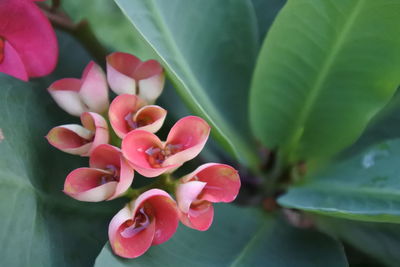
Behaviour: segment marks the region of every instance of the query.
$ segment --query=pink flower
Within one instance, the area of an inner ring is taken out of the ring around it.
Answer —
[[[100,114],[106,111],[109,105],[107,80],[105,75],[100,66],[91,61],[85,68],[81,79],[71,78],[66,78],[53,82],[48,89],[48,91],[60,107],[70,114],[75,116],[79,116],[84,112],[92,111]]]
[[[114,216],[110,223],[108,233],[111,246],[113,250],[117,255],[127,258],[134,258],[138,257],[148,250],[151,245],[157,245],[165,242],[171,238],[176,231],[179,222],[177,209],[175,201],[164,191],[157,189],[152,189],[142,194],[135,200],[128,204]]]
[[[0,0],[0,71],[19,79],[26,81],[31,77],[39,77],[47,75],[55,68],[57,62],[58,52],[58,46],[55,33],[51,25],[46,17],[32,0]]]
[[[119,148],[107,144],[103,144],[96,147],[91,154],[89,164],[90,168],[79,168],[71,172],[67,177],[64,186],[64,193],[78,200],[83,201],[96,202],[106,200],[110,200],[120,196],[129,188],[133,180],[134,175],[134,171],[129,165],[123,157]]]
[[[212,203],[221,202],[232,202],[236,197],[240,188],[240,178],[237,171],[233,168],[225,164],[209,163],[201,166],[191,173],[182,178],[176,190],[177,201],[180,212],[180,221],[187,226],[201,231],[205,231],[211,226],[214,212]]]
[[[153,133],[157,132],[161,127],[167,115],[167,111],[159,106],[153,105],[148,105],[136,95],[123,94],[116,97],[111,103],[109,111],[109,116],[110,122],[115,132],[120,138],[124,138],[126,134],[135,129],[145,130]]]
[[[185,162],[194,158],[201,152],[208,138],[210,131],[209,125],[201,118],[193,116],[188,116],[179,120],[171,129],[168,135],[166,142],[162,142],[157,136],[147,131],[139,130],[132,131],[126,135],[122,142],[122,151],[125,157],[137,172],[147,177],[154,177],[166,172],[170,172],[180,166]]]
[[[107,123],[101,115],[90,112],[86,112],[81,115],[81,120],[83,127],[81,125],[73,124],[61,125],[50,130],[46,137],[50,144],[64,152],[77,155],[85,156],[89,156],[92,151],[98,146],[102,144],[107,144],[109,140],[109,135]]]
[[[163,89],[165,79],[162,66],[155,60],[150,60],[143,62],[139,59],[131,54],[119,52],[115,52],[107,56],[107,76],[111,89],[117,94],[135,94],[149,103],[154,103],[155,101],[160,95]]]

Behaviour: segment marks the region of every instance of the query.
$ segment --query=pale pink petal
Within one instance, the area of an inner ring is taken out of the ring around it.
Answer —
[[[74,116],[80,116],[84,112],[88,111],[88,108],[82,100],[80,94],[79,96],[79,92],[81,85],[81,80],[73,78],[65,78],[56,81],[49,86],[48,91],[53,98],[60,107],[68,113]]]
[[[90,149],[87,154],[84,154],[84,156],[89,156],[92,151],[98,146],[102,144],[107,144],[109,141],[109,134],[107,122],[105,120],[101,115],[91,112],[84,112],[86,113],[82,113],[81,118],[82,125],[87,129],[92,130],[90,131],[95,131],[95,133],[92,145]]]
[[[70,196],[76,199],[81,201],[96,202],[106,200],[110,198],[114,194],[117,184],[117,182],[102,183],[102,177],[111,174],[108,172],[100,169],[88,168],[78,168],[70,173],[67,177],[64,186],[64,192]]]
[[[93,136],[93,132],[86,129],[79,125],[70,124],[68,125],[64,125],[52,128],[49,132],[46,137],[49,143],[55,147],[67,153],[78,155],[86,154],[89,150],[92,145],[91,140]]]
[[[151,220],[150,224],[146,228],[130,237],[125,237],[121,234],[127,227],[123,224],[128,220],[133,219],[135,213],[129,208],[129,204],[127,206],[115,215],[110,223],[109,230],[109,237],[111,246],[114,252],[118,255],[122,257],[129,258],[134,258],[138,257],[148,250],[152,243],[155,231],[155,221]]]
[[[103,71],[100,66],[91,61],[86,67],[83,73],[82,81],[82,85],[80,89],[79,93],[84,103],[88,106],[91,111],[98,113],[102,113],[107,110],[109,104],[108,93],[108,89],[106,77]]]
[[[190,182],[179,184],[176,190],[176,197],[178,206],[180,210],[184,213],[188,213],[192,202],[196,200],[198,196],[206,185],[206,183],[198,181],[190,181]]]
[[[134,130],[126,135],[122,142],[122,151],[124,156],[128,161],[131,166],[138,172],[142,175],[146,177],[155,177],[171,169],[176,168],[179,164],[167,166],[160,168],[155,168],[150,164],[148,159],[149,157],[148,153],[146,153],[149,149],[162,148],[163,144],[156,135],[146,131],[142,130]]]
[[[130,54],[120,52],[116,52],[111,54],[106,58],[107,62],[107,76],[108,82],[112,90],[118,95],[123,94],[136,94],[136,82],[133,76],[134,72],[137,67],[141,62],[138,58]]]
[[[111,124],[115,132],[120,138],[124,138],[126,134],[132,130],[127,121],[126,118],[131,113],[135,113],[146,104],[145,102],[135,95],[123,94],[116,97],[112,102],[110,106],[109,113],[110,124]],[[131,117],[133,120],[133,115]]]
[[[182,223],[189,227],[197,230],[202,231],[208,230],[212,223],[214,214],[214,210],[212,205],[211,203],[207,201],[203,201],[203,202],[196,205],[192,205],[189,211],[189,213],[180,213],[180,219]]]
[[[0,44],[3,44],[4,47],[0,48],[0,55],[3,51],[3,58],[2,62],[0,59],[0,72],[5,73],[14,77],[20,79],[24,81],[28,81],[28,75],[26,71],[25,67],[19,55],[16,50],[12,47],[8,41],[4,41],[0,39]]]
[[[179,120],[171,129],[168,135],[167,139],[166,144],[175,145],[181,146],[181,151],[171,156],[164,161],[163,166],[165,166],[177,164],[181,164],[196,157],[200,153],[204,146],[208,138],[210,131],[210,127],[207,122],[200,118],[195,116],[188,116]]]
[[[115,193],[110,198],[110,200],[120,196],[128,190],[132,183],[134,178],[134,170],[122,156],[120,158],[121,161],[120,166],[120,179],[115,190]]]
[[[162,66],[155,60],[149,60],[139,65],[135,72],[134,76],[135,80],[139,82],[139,93],[138,91],[139,96],[145,100],[149,103],[154,103],[156,99],[160,96],[164,87],[165,79]]]
[[[24,65],[29,77],[38,77],[47,75],[55,68],[58,55],[58,46],[56,36],[54,31],[48,20],[35,3],[31,1],[11,0],[2,0],[0,3],[0,35],[8,41],[18,53]]]
[[[134,121],[135,121],[140,125],[145,125],[143,126],[138,127],[138,129],[145,130],[154,133],[158,131],[162,126],[165,120],[167,114],[166,110],[158,106],[154,105],[148,105],[143,107],[137,111],[134,117]]]
[[[239,175],[237,170],[228,165],[215,163],[209,163],[203,165],[199,167],[194,171],[183,178],[182,179],[183,182],[193,181],[197,180],[206,183],[206,185],[203,190],[199,199],[208,201],[213,202],[230,202],[234,200],[239,192],[241,184]]]

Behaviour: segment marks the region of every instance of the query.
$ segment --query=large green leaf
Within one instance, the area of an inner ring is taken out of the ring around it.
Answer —
[[[104,267],[113,266],[117,267],[130,266],[160,266],[161,261],[163,266],[190,266],[194,267],[201,266],[274,266],[280,267],[291,266],[336,266],[347,266],[345,255],[341,244],[325,235],[312,231],[294,229],[278,218],[264,215],[253,209],[224,205],[216,207],[216,217],[212,227],[207,232],[199,232],[181,226],[175,236],[166,243],[152,248],[145,254],[137,259],[129,260],[123,259],[113,254],[108,243],[96,260],[96,267]]]
[[[255,134],[266,146],[272,148],[281,147],[285,156],[292,162],[301,159],[323,158],[331,156],[352,143],[361,133],[371,118],[389,101],[399,83],[400,53],[400,40],[398,15],[400,11],[400,2],[396,0],[369,1],[365,0],[327,0],[321,1],[299,0],[289,0],[278,16],[269,32],[261,50],[253,78],[250,99],[250,121]]]
[[[400,223],[400,185],[399,181],[400,175],[400,139],[396,139],[379,144],[372,147],[358,155],[343,161],[336,163],[310,178],[300,186],[293,187],[284,195],[279,199],[279,203],[285,206],[328,215],[358,220]]]
[[[2,243],[0,255],[1,266],[88,266],[94,262],[94,258],[98,253],[107,238],[107,223],[118,208],[112,209],[110,205],[81,203],[67,197],[62,193],[63,183],[68,172],[75,168],[87,165],[87,160],[76,156],[67,155],[51,147],[44,138],[47,132],[54,126],[77,120],[66,115],[52,100],[46,90],[50,82],[65,76],[78,76],[89,59],[86,53],[70,39],[65,36],[61,36],[60,41],[61,56],[58,68],[54,75],[34,82],[25,83],[0,73],[0,126],[2,133],[0,144],[0,237]],[[64,66],[67,72],[63,72]]]
[[[400,225],[396,224],[360,222],[342,219],[333,218],[318,216],[316,220],[318,227],[325,231],[350,244],[364,253],[381,261],[387,265],[395,267],[399,266],[400,258],[400,254],[398,253],[400,245]]]
[[[161,61],[178,92],[192,111],[206,119],[212,125],[212,135],[230,152],[237,156],[244,164],[256,166],[258,161],[248,130],[247,105],[249,82],[258,47],[256,20],[250,1],[234,0],[227,1],[199,0],[188,1],[180,0],[151,0],[147,1],[135,0],[116,0],[116,2],[130,20],[135,28],[153,51],[157,54],[157,59]]]

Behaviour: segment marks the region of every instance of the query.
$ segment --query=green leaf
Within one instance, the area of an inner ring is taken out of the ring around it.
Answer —
[[[400,185],[399,181],[400,165],[400,139],[396,139],[379,144],[372,147],[360,154],[349,159],[336,163],[305,181],[302,185],[291,188],[288,192],[279,199],[279,203],[287,207],[299,209],[317,213],[357,220],[383,222],[389,222],[400,223]]]
[[[275,266],[279,267],[292,266],[347,266],[345,255],[341,244],[325,235],[314,231],[306,231],[293,228],[280,219],[272,216],[267,216],[254,209],[240,208],[225,204],[216,207],[216,216],[212,226],[207,232],[200,232],[185,227],[181,225],[174,237],[166,243],[152,248],[145,254],[137,259],[126,260],[114,255],[108,243],[96,260],[95,267],[112,266],[118,267],[131,266],[159,266],[161,261],[163,266],[190,266],[194,267],[201,266]]]
[[[376,223],[362,222],[318,216],[316,222],[319,228],[333,235],[372,257],[384,263],[388,266],[398,267],[400,260],[400,255],[397,250],[400,246],[400,225],[396,224],[382,223]]]
[[[44,137],[51,128],[61,124],[76,122],[75,118],[68,117],[52,100],[46,90],[50,82],[63,77],[77,77],[89,59],[86,53],[66,35],[59,36],[61,56],[59,66],[54,75],[27,83],[18,80],[0,73],[0,126],[2,134],[0,141],[0,237],[2,244],[0,256],[2,266],[90,266],[107,238],[107,225],[110,218],[120,208],[112,208],[111,204],[81,203],[65,196],[62,192],[64,180],[67,174],[75,168],[87,165],[87,159],[65,154],[51,147]],[[69,71],[63,73],[63,66]]]
[[[400,51],[400,41],[398,15],[400,11],[400,2],[396,0],[369,1],[365,0],[327,0],[323,1],[289,0],[276,19],[265,40],[257,62],[256,69],[253,77],[250,98],[250,117],[252,128],[256,136],[269,148],[280,147],[290,162],[304,160],[330,157],[355,141],[370,120],[391,98],[399,83]]]
[[[68,15],[72,16],[73,20],[78,23],[82,20],[88,20],[92,29],[95,33],[97,38],[108,47],[115,50],[132,53],[144,59],[152,57],[153,55],[149,49],[143,45],[143,41],[139,37],[137,33],[132,30],[133,27],[129,21],[114,2],[109,0],[85,0],[84,2],[80,0],[70,0],[61,2]]]
[[[171,1],[155,0],[144,1],[138,0],[116,0],[116,2],[130,20],[137,31],[156,54],[158,59],[164,66],[168,75],[180,95],[191,110],[198,115],[206,119],[212,126],[212,134],[223,147],[238,158],[241,162],[247,165],[256,166],[259,160],[248,129],[247,108],[248,90],[250,78],[258,47],[255,15],[249,0],[241,1],[235,0],[231,1],[197,0],[192,1],[176,0]]]

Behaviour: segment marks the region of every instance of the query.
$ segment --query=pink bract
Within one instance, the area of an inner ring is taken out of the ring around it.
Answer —
[[[119,52],[115,52],[107,56],[107,76],[110,87],[117,94],[132,94],[137,95],[149,103],[154,103],[156,99],[160,96],[164,86],[165,78],[162,66],[155,60],[150,60],[143,62],[139,59],[131,54]]]
[[[182,223],[191,228],[203,231],[208,229],[211,226],[213,218],[213,210],[212,203],[221,202],[232,202],[236,197],[240,188],[240,178],[237,171],[229,165],[214,163],[209,163],[201,166],[191,173],[181,178],[181,182],[178,186],[176,192],[177,201],[180,212],[180,219]]]
[[[110,122],[115,132],[120,138],[124,138],[131,130],[138,129],[145,130],[153,133],[157,132],[163,124],[167,114],[167,110],[155,105],[148,105],[136,95],[123,94],[116,97],[111,103],[109,111],[109,116]]]
[[[107,122],[105,120],[101,115],[90,112],[86,112],[81,115],[81,121],[83,126],[74,124],[61,125],[50,130],[46,137],[50,144],[64,152],[77,155],[85,156],[89,156],[92,151],[98,146],[102,144],[107,144],[109,141],[109,135]]]
[[[26,81],[31,77],[39,77],[47,75],[55,68],[57,62],[58,50],[57,38],[53,29],[47,18],[33,1],[21,0],[2,0],[0,3],[0,71],[22,80]]]
[[[152,189],[142,194],[135,200],[128,204],[114,216],[110,223],[108,233],[111,246],[114,252],[121,257],[130,258],[134,258],[138,257],[147,251],[151,245],[157,245],[165,242],[171,238],[176,231],[179,222],[178,213],[175,201],[164,191],[157,189]]]
[[[60,107],[70,114],[75,116],[79,116],[84,112],[92,111],[100,114],[106,111],[109,105],[108,92],[108,88],[105,74],[104,73],[100,66],[91,61],[85,68],[81,79],[71,78],[66,78],[53,82],[48,89],[48,91]]]
[[[64,186],[64,193],[78,200],[83,201],[96,202],[106,200],[111,200],[122,195],[130,186],[133,180],[134,175],[134,171],[129,165],[123,157],[119,148],[106,144],[102,144],[94,149],[90,156],[90,168],[79,168],[71,172],[67,177]]]
[[[122,142],[122,151],[125,157],[137,172],[147,177],[154,177],[166,172],[170,172],[180,166],[185,162],[194,158],[201,152],[208,138],[210,131],[209,125],[201,118],[194,116],[189,116],[181,119],[172,127],[165,142],[163,142],[155,135],[149,132],[141,130],[136,130],[132,131],[126,135]]]

